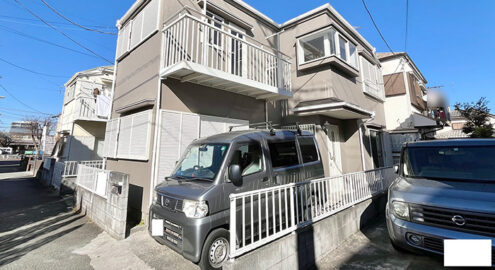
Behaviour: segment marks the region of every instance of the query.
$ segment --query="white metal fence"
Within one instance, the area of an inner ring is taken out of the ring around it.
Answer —
[[[294,183],[230,195],[230,258],[236,257],[285,235],[297,229],[327,217],[365,200],[388,189],[395,176],[392,168],[382,168],[374,170],[347,174],[340,176],[324,178],[304,182]]]
[[[96,168],[103,169],[103,160],[91,160],[87,161],[65,161],[64,164],[65,164],[63,173],[62,177],[73,177],[77,176],[78,169],[78,165],[83,165]]]
[[[210,18],[206,18],[200,14],[196,17],[190,14],[195,11],[185,9],[184,14],[180,14],[178,18],[166,26],[163,31],[163,48],[165,55],[162,67],[166,68],[183,61],[187,61],[225,72],[291,92],[291,64],[288,57],[283,55],[278,51],[267,46],[263,46],[247,35],[228,25]]]
[[[110,171],[105,170],[100,168],[88,166],[88,165],[79,164],[78,166],[77,173],[76,184],[94,193],[106,198],[107,196],[107,183],[109,176]]]

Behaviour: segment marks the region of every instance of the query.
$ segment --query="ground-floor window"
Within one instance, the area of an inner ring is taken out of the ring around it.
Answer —
[[[363,132],[363,143],[367,151],[370,155],[372,159],[373,164],[373,168],[380,168],[385,166],[384,156],[383,141],[383,132],[378,130],[370,129],[368,133]]]

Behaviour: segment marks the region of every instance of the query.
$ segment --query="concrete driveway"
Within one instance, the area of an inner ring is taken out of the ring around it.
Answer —
[[[443,269],[443,258],[436,256],[418,255],[396,251],[390,243],[384,217],[382,216],[367,227],[354,235],[338,248],[325,256],[325,258],[318,263],[318,269],[328,270],[333,269],[411,269],[424,270]]]
[[[104,270],[123,269],[198,269],[197,266],[186,260],[171,250],[155,242],[148,234],[143,225],[136,227],[127,239],[120,241],[112,238],[89,220],[84,215],[73,210],[73,195],[59,196],[58,191],[42,186],[39,181],[21,172],[16,172],[16,167],[11,164],[0,161],[0,269],[45,269],[49,270],[84,269],[100,269]]]

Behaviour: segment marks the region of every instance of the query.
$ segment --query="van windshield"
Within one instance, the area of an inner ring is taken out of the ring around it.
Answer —
[[[189,146],[183,155],[172,176],[172,178],[194,180],[212,180],[216,177],[225,157],[229,144],[219,144],[213,143],[211,144],[194,144]]]
[[[411,147],[405,149],[403,157],[402,169],[404,176],[416,178],[429,178],[437,180],[485,181],[495,181],[495,146],[457,146],[455,147]]]

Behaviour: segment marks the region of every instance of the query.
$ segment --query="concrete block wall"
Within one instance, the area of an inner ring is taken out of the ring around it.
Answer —
[[[106,197],[93,193],[93,192],[79,186],[76,187],[77,200],[76,204],[76,208],[81,210],[84,213],[96,224],[116,239],[124,239],[126,235],[127,209],[129,185],[128,180],[128,176],[129,175],[117,172],[108,172],[107,193]]]
[[[384,211],[387,197],[386,194],[381,194],[331,216],[296,231],[288,235],[239,257],[229,263],[223,268],[229,270],[240,270],[257,269],[261,270],[270,269],[281,269],[285,270],[289,269],[311,269],[318,267],[318,263],[323,257],[336,248],[370,221]]]

